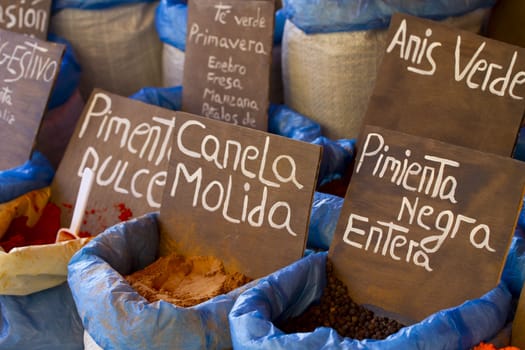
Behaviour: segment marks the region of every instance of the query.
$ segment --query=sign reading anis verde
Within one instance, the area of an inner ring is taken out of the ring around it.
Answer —
[[[406,318],[405,322],[418,321],[439,310],[458,305],[469,299],[478,298],[497,285],[514,230],[522,200],[525,183],[525,164],[516,160],[373,126],[366,126],[361,140],[354,170],[329,254],[337,273],[348,287],[350,295],[359,303],[373,305]]]
[[[60,68],[64,45],[50,43],[21,34],[0,29],[0,142],[3,155],[0,159],[0,169],[6,169],[20,165],[29,159],[38,130],[53,86]]]
[[[316,182],[322,147],[256,130],[180,112],[176,115],[176,125],[166,185],[160,213],[161,239],[161,255],[177,252],[186,255],[212,255],[223,261],[227,270],[240,272],[251,278],[259,278],[302,257],[305,248],[312,200]]]
[[[460,31],[439,23],[406,15],[395,14],[392,19],[387,39],[385,54],[377,75],[376,82],[364,120],[362,125],[375,125],[416,135],[428,137],[458,145],[506,156],[511,156],[521,123],[525,106],[525,49],[493,40],[465,31]]]
[[[51,0],[0,0],[0,28],[19,33],[26,34],[37,38],[43,40],[47,39],[48,28],[50,19]]]
[[[269,103],[269,87],[273,37],[274,17],[274,2],[269,0],[229,0],[225,1],[205,0],[189,0],[188,5],[188,20],[184,68],[182,109],[187,112],[234,124],[267,131],[267,114]]]

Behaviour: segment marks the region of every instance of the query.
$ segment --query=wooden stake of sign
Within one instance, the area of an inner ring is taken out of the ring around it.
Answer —
[[[73,211],[73,207],[84,168],[89,167],[95,172],[95,178],[80,232],[96,235],[108,227],[125,220],[150,212],[159,210],[166,178],[172,135],[175,128],[175,112],[116,95],[99,89],[95,89],[85,107],[52,183],[52,192],[51,201],[61,208],[61,223],[63,227],[70,224]]]
[[[14,32],[25,34],[35,37],[41,40],[47,40],[48,29],[50,18],[51,0],[0,0],[0,28]]]
[[[523,198],[525,182],[525,163],[502,157],[377,127],[367,126],[361,141],[354,170],[337,226],[329,255],[333,262],[336,273],[348,287],[349,293],[358,303],[369,304],[400,315],[403,322],[418,321],[439,310],[459,305],[467,300],[480,297],[498,284]]]
[[[322,149],[317,145],[302,142],[181,112],[176,113],[177,124],[171,155],[168,175],[160,212],[161,242],[161,256],[175,252],[185,255],[212,255],[222,260],[227,270],[240,272],[251,278],[258,278],[285,266],[302,257],[306,243],[311,206]]]
[[[267,112],[269,104],[269,87],[273,37],[274,17],[274,2],[269,0],[228,0],[224,1],[208,0],[189,0],[188,5],[188,20],[183,83],[182,110],[187,112],[230,123],[267,131]]]
[[[19,166],[29,159],[42,118],[53,86],[61,64],[61,60],[64,50],[64,45],[51,43],[28,37],[24,35],[0,29],[0,44],[2,48],[2,58],[0,62],[0,144],[2,151],[2,157],[0,157],[0,170]]]
[[[512,154],[525,106],[525,49],[482,37],[469,32],[457,30],[435,22],[405,15],[395,14],[392,18],[386,45],[386,50],[362,126],[373,125],[431,138],[462,146],[505,156]]]

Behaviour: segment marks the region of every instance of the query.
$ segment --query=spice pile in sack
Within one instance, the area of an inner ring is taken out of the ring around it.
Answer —
[[[0,246],[5,252],[9,252],[12,248],[36,245],[55,244],[57,233],[60,228],[60,217],[61,211],[59,207],[48,201],[50,194],[50,188],[47,187],[42,189],[31,191],[6,203],[0,204]],[[89,237],[89,235],[81,233],[79,237]]]
[[[281,330],[287,333],[310,332],[320,326],[329,327],[335,329],[341,336],[356,339],[384,339],[390,335],[398,332],[404,326],[391,318],[377,316],[371,311],[353,301],[348,293],[347,287],[334,275],[332,261],[326,260],[327,285],[324,289],[319,303],[311,305],[305,312],[298,316],[290,319],[285,320],[282,324],[277,325]]]
[[[251,281],[239,272],[231,273],[226,272],[223,263],[215,257],[209,256],[193,256],[185,257],[176,253],[160,258],[143,269],[127,276],[126,279],[135,290],[150,302],[163,300],[182,307],[189,307],[199,304],[216,296],[225,294]]]

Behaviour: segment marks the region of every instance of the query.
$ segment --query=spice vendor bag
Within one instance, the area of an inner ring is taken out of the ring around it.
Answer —
[[[161,0],[157,9],[155,19],[155,24],[158,35],[163,44],[162,53],[162,83],[164,87],[182,85],[184,67],[185,47],[187,23],[187,6],[186,1],[180,0]],[[281,43],[285,19],[284,14],[281,10],[277,10],[275,14],[274,37],[272,55],[272,63],[270,75],[270,101],[273,103],[282,103],[283,99],[281,65]]]
[[[41,126],[38,133],[36,143],[36,147],[51,163],[55,169],[58,167],[84,106],[84,101],[81,96],[78,88],[81,74],[81,68],[79,63],[70,44],[64,39],[51,33],[47,36],[49,41],[65,44],[66,48],[61,63],[61,67],[51,94],[50,99],[43,117]]]
[[[287,0],[283,8],[287,18],[282,39],[282,71],[284,95],[284,103],[300,113],[317,121],[322,125],[324,135],[332,139],[357,137],[385,48],[388,23],[393,12],[402,12],[422,17],[442,20],[458,28],[478,32],[490,7],[496,0],[426,1],[406,1],[396,0],[387,2],[372,0],[358,1],[346,0],[334,2],[314,2],[306,0]]]
[[[319,300],[326,282],[326,268],[327,252],[321,252],[310,255],[264,278],[260,279],[256,286],[241,294],[235,303],[229,315],[230,325],[234,349],[318,349],[377,350],[410,350],[469,349],[483,340],[490,339],[503,327],[511,309],[511,294],[503,283],[478,299],[468,301],[456,307],[440,311],[413,325],[405,327],[383,340],[356,340],[339,336],[334,329],[327,327],[318,327],[312,332],[284,334],[274,323],[299,315],[312,303]]]
[[[0,204],[0,255],[0,295],[27,295],[62,284],[66,281],[67,269],[67,264],[72,255],[83,245],[87,242],[87,238],[71,240],[55,243],[56,232],[52,237],[45,237],[46,233],[42,231],[30,240],[25,236],[26,232],[15,232],[6,240],[2,240],[14,219],[23,217],[27,218],[25,226],[29,227],[36,227],[37,222],[42,221],[42,229],[50,223],[49,219],[59,222],[59,211],[54,218],[48,218],[44,208],[48,202],[51,191],[49,186],[42,189],[32,191],[14,199]],[[10,246],[5,250],[1,247]],[[49,240],[48,244],[42,243]]]
[[[85,329],[94,342],[105,350],[120,349],[214,349],[232,348],[228,322],[228,313],[233,305],[235,299],[250,283],[229,293],[218,296],[196,306],[185,308],[163,301],[150,303],[131,287],[123,276],[142,269],[156,260],[159,247],[158,213],[151,213],[111,227],[93,239],[73,256],[68,266],[68,280],[77,309]]]
[[[82,342],[83,328],[79,317],[68,284],[64,282],[58,286],[25,296],[16,296],[0,295],[0,316],[2,320],[0,324],[0,349],[7,350],[83,350]]]
[[[35,246],[11,250],[10,253],[0,252],[0,349],[9,350],[30,349],[53,350],[57,349],[72,350],[82,349],[82,335],[83,329],[75,307],[69,287],[66,282],[67,264],[67,257],[59,256],[63,254],[61,247],[52,248],[51,251],[42,250]],[[16,200],[33,191],[45,192],[39,199],[39,204],[47,201],[46,193],[54,175],[53,168],[47,159],[39,152],[34,152],[30,161],[18,167],[0,172],[0,226],[7,227],[15,215],[13,209],[6,210],[8,203]],[[26,200],[26,212],[34,209],[35,202]],[[61,271],[57,274],[56,260],[62,260]]]
[[[54,12],[50,21],[50,31],[64,38],[71,43],[82,69],[79,88],[82,98],[86,101],[94,87],[101,88],[127,97],[144,86],[161,86],[161,43],[155,30],[154,21],[155,9],[159,3],[148,1],[99,1],[56,1],[53,8]]]

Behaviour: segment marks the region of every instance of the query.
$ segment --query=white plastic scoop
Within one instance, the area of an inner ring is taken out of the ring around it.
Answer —
[[[69,228],[61,228],[58,232],[56,238],[56,242],[58,242],[80,238],[78,235],[84,216],[86,207],[93,183],[94,179],[94,172],[89,168],[85,168],[83,172],[81,181],[76,201],[70,226]]]

